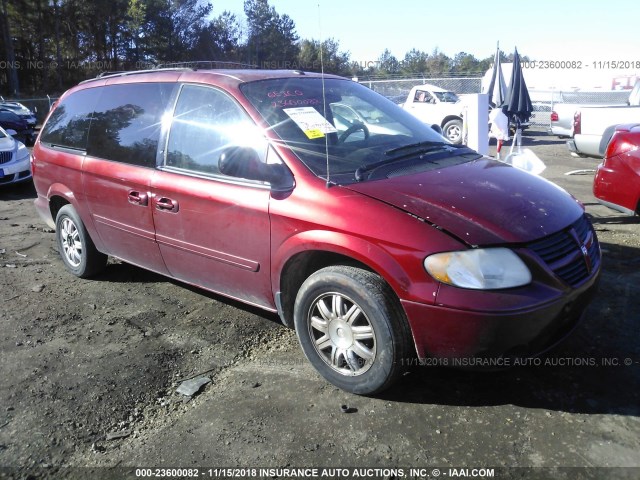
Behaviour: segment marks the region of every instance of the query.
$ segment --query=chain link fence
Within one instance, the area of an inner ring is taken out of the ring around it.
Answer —
[[[551,115],[555,104],[564,103],[587,105],[605,104],[610,105],[623,105],[628,99],[630,90],[614,91],[578,91],[538,90],[530,89],[529,93],[532,101],[534,110],[530,119],[531,126],[546,129],[550,127]],[[358,79],[360,83],[383,95],[396,103],[403,103],[412,87],[417,85],[430,84],[453,92],[457,94],[477,94],[482,92],[482,77],[450,77],[432,78],[414,77],[412,78],[375,79]]]
[[[359,79],[359,83],[364,85],[397,103],[403,103],[406,99],[412,87],[419,85],[430,84],[460,94],[468,94],[479,93],[481,89],[481,78],[451,77],[433,78],[414,77],[414,78],[369,80]]]

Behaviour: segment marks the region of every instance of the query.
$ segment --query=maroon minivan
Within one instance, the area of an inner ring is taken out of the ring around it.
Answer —
[[[481,155],[464,146],[454,145],[388,100],[360,84],[339,77],[294,71],[164,69],[150,72],[128,72],[86,81],[65,93],[50,114],[33,150],[32,165],[39,213],[54,229],[65,268],[81,278],[95,275],[106,266],[107,255],[270,311],[277,311],[284,324],[295,328],[305,356],[328,381],[352,393],[371,394],[385,389],[416,359],[437,359],[439,364],[468,365],[475,359],[503,359],[538,354],[565,337],[579,321],[596,288],[602,258],[597,238],[581,204],[555,184]]]

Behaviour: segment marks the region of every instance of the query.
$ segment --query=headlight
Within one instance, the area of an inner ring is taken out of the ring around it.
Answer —
[[[16,158],[20,160],[24,158],[29,156],[29,151],[27,147],[24,144],[20,143],[17,150],[16,154]]]
[[[530,271],[520,258],[512,250],[505,248],[491,248],[487,249],[474,249],[462,251],[440,253],[429,256],[424,261],[424,265],[429,274],[438,281],[459,287],[473,289],[498,289],[515,287],[525,285],[531,282],[532,277]]]

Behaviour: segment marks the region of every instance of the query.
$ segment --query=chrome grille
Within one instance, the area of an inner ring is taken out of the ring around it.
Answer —
[[[13,156],[13,152],[11,151],[0,151],[0,164],[4,164],[9,162],[11,161]]]
[[[531,243],[526,246],[532,250],[549,266],[552,271],[566,283],[572,286],[576,286],[590,276],[591,272],[597,269],[600,263],[600,250],[596,234],[586,216],[582,216],[579,220],[566,229],[557,233]]]

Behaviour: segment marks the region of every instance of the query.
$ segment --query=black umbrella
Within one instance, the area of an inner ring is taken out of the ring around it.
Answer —
[[[510,82],[505,99],[502,106],[504,112],[511,120],[512,118],[518,128],[520,123],[528,121],[533,111],[533,107],[523,75],[519,55],[516,47],[513,60],[513,68]]]
[[[493,107],[501,106],[506,98],[506,86],[500,62],[500,51],[498,46],[495,56],[490,82],[485,92],[488,96],[490,106]]]

